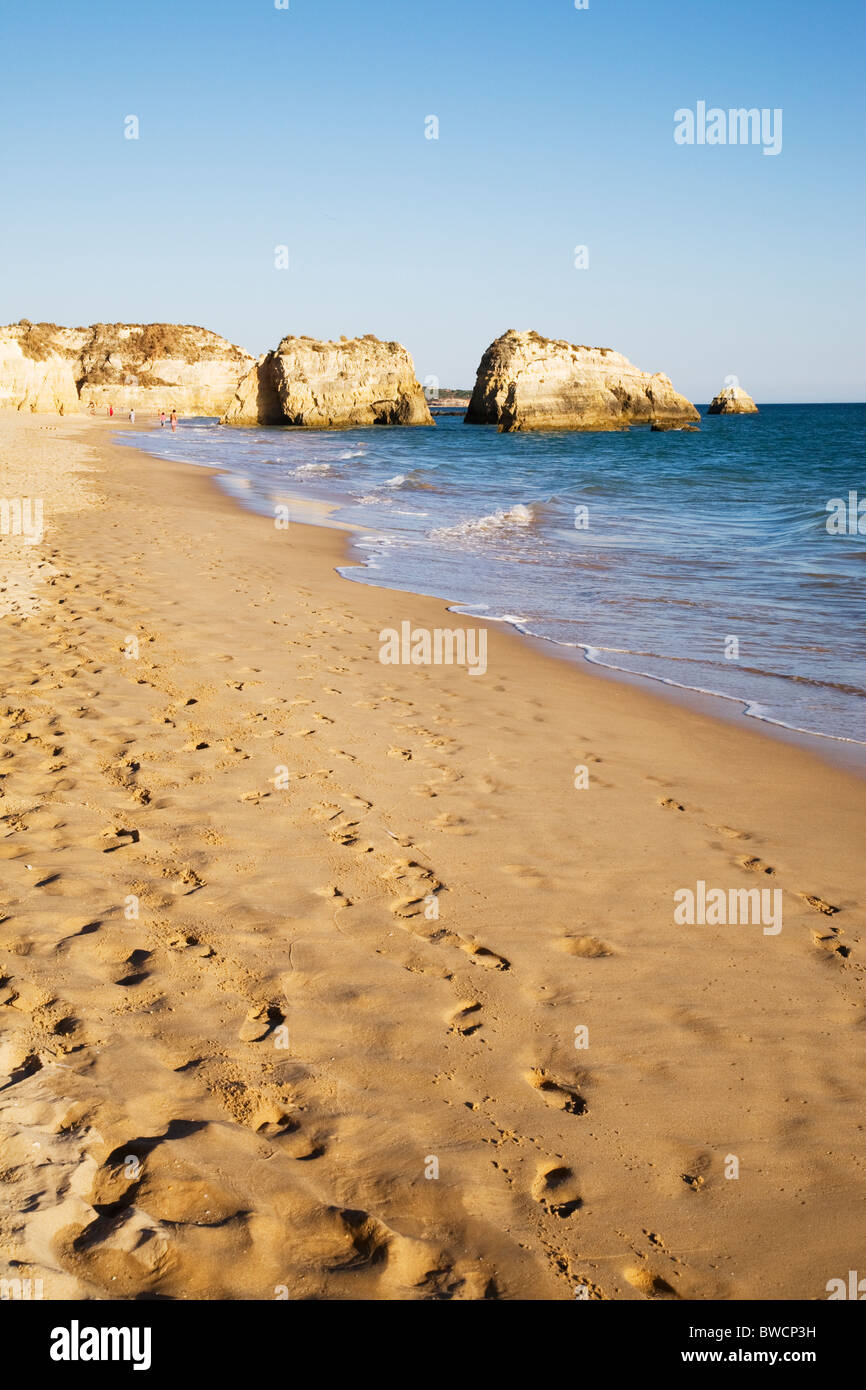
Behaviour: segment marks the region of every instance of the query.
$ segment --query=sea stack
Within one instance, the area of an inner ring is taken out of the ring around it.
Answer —
[[[381,425],[433,425],[433,421],[422,389],[416,378],[412,358],[400,343],[381,341],[370,335],[359,339],[324,342],[307,337],[287,336],[276,349],[255,362],[240,384],[223,418],[226,424],[290,425],[311,428]]]
[[[726,414],[754,414],[759,413],[754,401],[738,384],[726,388],[717,394],[709,406],[707,413],[711,415]]]
[[[607,348],[593,348],[542,338],[538,333],[509,330],[489,347],[482,358],[465,420],[468,424],[496,424],[504,431],[540,429],[577,429],[600,430],[655,423],[681,424],[699,420],[699,413],[692,403],[676,392],[669,378],[661,373],[649,374],[640,371],[621,354]]]
[[[63,414],[76,413],[93,405],[102,410],[113,404],[115,411],[175,409],[185,414],[219,415],[226,409],[239,381],[255,359],[217,334],[196,326],[169,324],[101,324],[72,328],[24,320],[0,329],[0,408]]]

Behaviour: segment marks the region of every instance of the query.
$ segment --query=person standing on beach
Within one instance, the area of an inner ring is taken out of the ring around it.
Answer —
[[[134,425],[135,422],[135,410],[134,408],[129,411],[129,422]]]
[[[165,412],[161,410],[159,413],[159,419],[161,427],[165,427],[164,426],[166,422],[166,417]]]
[[[170,420],[171,422],[171,428],[173,432],[177,430],[178,420],[177,412],[173,409],[171,412]]]
[[[110,418],[113,417],[113,405],[109,405],[108,410],[108,414]]]

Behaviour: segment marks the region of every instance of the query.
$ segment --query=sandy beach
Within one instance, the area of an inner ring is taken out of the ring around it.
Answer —
[[[44,539],[0,535],[0,1273],[43,1280],[44,1298],[303,1299],[824,1299],[827,1281],[861,1267],[864,1176],[863,839],[866,781],[811,749],[559,660],[501,626],[490,625],[484,675],[449,666],[382,665],[379,635],[384,628],[457,626],[441,601],[351,583],[334,573],[348,546],[340,532],[293,522],[284,531],[226,499],[206,472],[115,446],[107,420],[0,416],[0,496],[44,499]],[[782,925],[678,923],[674,895],[697,886],[781,894]]]

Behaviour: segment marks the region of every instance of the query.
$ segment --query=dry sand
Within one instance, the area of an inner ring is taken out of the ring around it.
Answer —
[[[510,632],[490,629],[488,672],[380,665],[378,631],[402,623],[455,626],[441,602],[349,583],[333,573],[346,543],[337,532],[293,524],[287,532],[233,506],[205,473],[110,445],[106,423],[0,416],[0,496],[43,497],[47,534],[39,546],[0,536],[0,876],[0,1274],[43,1279],[44,1297],[573,1299],[579,1285],[602,1299],[824,1298],[826,1282],[862,1265],[864,1183],[862,966],[864,781],[745,724],[723,721],[550,658]],[[773,937],[756,925],[676,926],[672,895],[696,884],[782,890],[785,926]],[[589,787],[575,789],[575,766],[588,768]]]

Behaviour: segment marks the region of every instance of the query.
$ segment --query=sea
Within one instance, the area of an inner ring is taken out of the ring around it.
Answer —
[[[534,432],[503,434],[494,427],[464,425],[462,410],[438,412],[435,427],[328,430],[225,426],[208,419],[183,420],[176,435],[166,428],[121,433],[119,441],[157,455],[223,470],[217,483],[241,505],[272,517],[279,504],[306,521],[310,503],[351,533],[351,560],[341,571],[348,580],[445,598],[455,613],[487,623],[504,623],[555,646],[560,655],[732,701],[741,715],[834,740],[866,744],[866,405],[763,405],[758,416],[702,416],[699,431]]]

